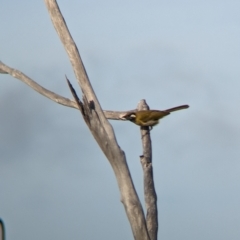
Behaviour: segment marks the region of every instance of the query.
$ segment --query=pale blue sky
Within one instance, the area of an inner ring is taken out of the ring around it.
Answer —
[[[224,240],[229,239],[236,240],[240,239],[240,173],[240,106],[240,66],[240,2],[235,0],[181,1],[59,1],[59,5],[74,39],[77,44],[90,79],[104,109],[117,110],[126,110],[135,108],[139,100],[145,98],[152,109],[163,109],[189,103],[190,109],[174,113],[162,120],[160,125],[154,128],[152,132],[154,172],[159,211],[159,239],[164,240]],[[120,200],[120,196],[112,169],[97,145],[84,123],[79,112],[56,104],[36,93],[18,80],[6,75],[0,75],[0,217],[5,221],[8,239],[42,240],[84,239],[88,240],[103,239],[133,239],[129,224]],[[65,81],[65,73],[74,85],[78,89],[72,70],[63,47],[52,25],[43,1],[20,1],[12,0],[0,5],[0,60],[14,68],[22,71],[43,86],[64,96],[72,98]],[[125,152],[139,196],[143,200],[142,172],[138,156],[142,154],[139,128],[131,123],[111,120],[120,146]]]

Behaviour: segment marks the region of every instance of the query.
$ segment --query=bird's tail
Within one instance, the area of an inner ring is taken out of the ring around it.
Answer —
[[[183,105],[176,107],[164,110],[165,112],[169,112],[170,113],[171,112],[180,110],[189,108],[189,105]]]

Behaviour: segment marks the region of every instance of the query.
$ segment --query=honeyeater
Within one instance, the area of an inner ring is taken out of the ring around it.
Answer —
[[[182,105],[180,106],[164,110],[163,111],[159,110],[144,110],[133,112],[128,113],[125,115],[121,117],[121,119],[128,120],[140,126],[145,126],[152,127],[158,124],[160,119],[170,114],[171,112],[180,110],[185,109],[190,107],[187,105]]]

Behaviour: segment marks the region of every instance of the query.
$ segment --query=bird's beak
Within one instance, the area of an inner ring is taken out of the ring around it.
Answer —
[[[119,118],[122,120],[127,121],[128,119],[126,114],[122,114],[124,115],[120,115]]]

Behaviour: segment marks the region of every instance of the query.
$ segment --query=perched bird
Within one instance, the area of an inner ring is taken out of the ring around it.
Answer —
[[[133,112],[131,112],[121,117],[121,119],[128,120],[140,126],[145,126],[152,127],[158,124],[160,119],[170,114],[171,112],[180,110],[185,109],[190,107],[187,105],[182,105],[177,107],[176,107],[161,111],[162,110],[144,110]]]

